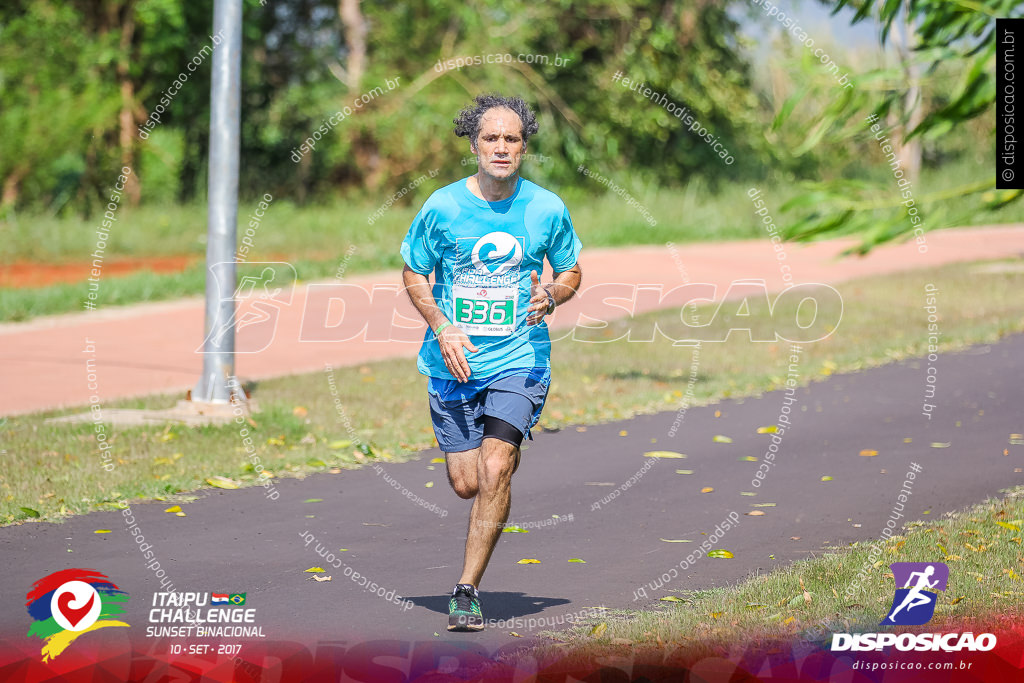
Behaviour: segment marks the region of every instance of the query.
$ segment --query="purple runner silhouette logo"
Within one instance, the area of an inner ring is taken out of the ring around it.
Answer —
[[[890,565],[894,575],[896,588],[892,606],[887,616],[880,625],[923,625],[933,617],[937,599],[937,591],[946,591],[949,571],[944,563],[897,562]]]

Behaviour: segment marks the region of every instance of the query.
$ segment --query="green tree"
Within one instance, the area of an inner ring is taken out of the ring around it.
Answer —
[[[995,18],[1020,14],[1017,0],[981,0],[974,2],[875,0],[822,0],[836,11],[850,7],[856,10],[852,23],[871,20],[879,22],[881,47],[897,42],[898,65],[869,70],[856,78],[856,92],[837,98],[824,112],[805,144],[826,144],[858,138],[875,140],[867,117],[870,113],[890,134],[898,152],[903,145],[933,142],[992,112],[995,98]],[[915,228],[928,230],[955,225],[980,210],[996,210],[1019,198],[1020,191],[994,191],[995,176],[968,181],[954,188],[930,193],[921,188],[912,188],[914,203],[909,205],[886,169],[886,177],[878,182],[842,179],[807,184],[806,191],[782,208],[800,211],[802,216],[784,229],[788,238],[801,240],[855,233],[862,241],[854,250],[864,253],[876,245],[914,234]],[[785,125],[798,102],[794,100],[783,108],[775,125]],[[900,173],[915,157],[914,153],[899,155],[900,163],[890,162]],[[926,221],[918,223],[913,219],[923,205],[927,208]]]

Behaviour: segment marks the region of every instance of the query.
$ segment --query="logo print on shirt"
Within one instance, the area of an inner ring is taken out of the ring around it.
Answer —
[[[476,270],[482,274],[494,276],[499,276],[518,266],[521,262],[523,257],[523,248],[519,240],[507,233],[495,231],[480,238],[473,248],[471,256]]]

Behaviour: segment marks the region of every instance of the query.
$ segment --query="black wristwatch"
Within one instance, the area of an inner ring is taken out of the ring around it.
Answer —
[[[556,305],[555,299],[549,290],[545,289],[549,302],[548,307],[545,313],[546,315],[550,315],[554,312]]]

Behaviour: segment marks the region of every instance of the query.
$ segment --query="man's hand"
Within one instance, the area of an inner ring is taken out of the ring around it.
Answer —
[[[465,332],[453,325],[448,325],[437,335],[442,357],[450,373],[461,382],[467,382],[472,373],[463,348],[467,348],[471,352],[479,351],[469,339]]]
[[[527,325],[535,325],[540,323],[545,316],[550,303],[550,299],[547,290],[540,285],[537,273],[536,271],[531,271],[531,293],[530,304],[527,310],[529,313],[527,320]]]

